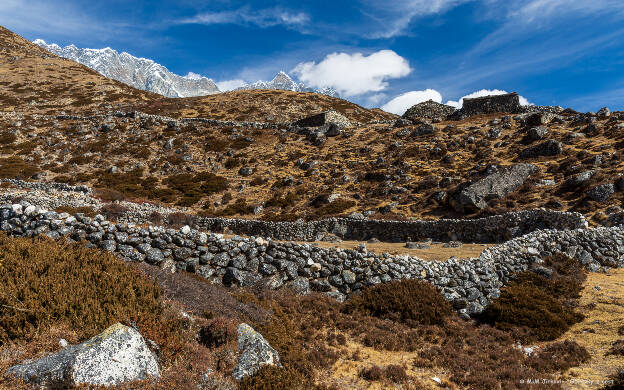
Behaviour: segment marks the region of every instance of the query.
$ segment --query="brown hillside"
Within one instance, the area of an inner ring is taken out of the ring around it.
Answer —
[[[622,153],[624,117],[620,112],[605,118],[567,111],[548,124],[541,140],[530,139],[521,118],[502,113],[434,124],[434,130],[422,132],[422,123],[398,128],[372,122],[396,117],[378,109],[368,110],[348,102],[318,94],[281,91],[238,91],[197,98],[169,99],[132,88],[106,78],[81,65],[54,56],[3,28],[0,35],[2,54],[0,58],[0,146],[0,177],[81,183],[116,192],[103,194],[106,199],[122,197],[185,206],[201,214],[277,219],[318,218],[369,210],[384,218],[462,217],[541,207],[582,212],[599,222],[605,219],[605,212],[618,211],[624,199],[617,177],[623,172]],[[190,123],[115,117],[74,120],[57,119],[58,113],[111,113],[114,109],[137,110],[175,117],[202,117],[221,120],[286,122],[332,108],[359,123],[322,143],[314,143],[305,134],[283,128],[259,130],[241,126],[216,126],[196,122]],[[489,200],[487,209],[456,211],[452,197],[464,186],[484,178],[493,171],[518,163],[533,163],[538,169],[523,186],[505,198]],[[520,157],[521,151],[547,141],[561,142],[561,153],[552,156]],[[614,183],[615,192],[604,201],[591,200],[587,192],[604,183]],[[592,178],[573,187],[565,184],[572,176],[594,170]]]
[[[60,111],[81,115],[114,110],[139,111],[174,117],[200,117],[223,120],[274,122],[287,122],[299,119],[311,112],[320,112],[333,109],[344,114],[352,121],[363,122],[392,119],[394,115],[381,112],[373,112],[347,101],[313,93],[299,93],[287,91],[237,91],[202,97],[180,99],[168,98],[152,93],[138,90],[119,82],[106,78],[95,71],[73,61],[61,58],[0,26],[0,106],[2,111],[24,111],[54,115]]]

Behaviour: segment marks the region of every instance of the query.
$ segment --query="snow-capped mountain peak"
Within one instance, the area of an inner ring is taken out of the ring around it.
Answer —
[[[335,97],[339,97],[339,94],[334,89],[330,88],[318,89],[309,88],[304,84],[295,82],[285,71],[279,71],[271,81],[264,81],[260,80],[254,83],[237,88],[237,90],[262,89],[271,89],[286,90],[298,92],[313,92],[327,95]]]
[[[150,59],[137,57],[125,52],[120,53],[109,47],[101,49],[78,48],[73,44],[63,47],[53,43],[48,45],[43,39],[35,39],[34,43],[61,57],[71,59],[97,71],[106,77],[114,79],[139,89],[157,93],[169,97],[187,97],[208,95],[221,92],[213,80],[193,72],[183,76],[172,73],[165,67]],[[260,89],[269,89],[286,90],[298,92],[314,92],[335,97],[340,97],[333,88],[313,89],[295,81],[285,71],[279,71],[271,81],[258,81],[235,89],[239,90]]]
[[[34,43],[59,56],[73,60],[93,69],[106,76],[132,86],[136,88],[153,92],[170,97],[179,97],[202,96],[220,92],[213,80],[195,74],[191,77],[185,77],[174,74],[163,66],[149,59],[136,57],[126,52],[119,53],[110,47],[99,49],[81,49],[72,44],[63,48],[56,44],[48,44],[40,39],[35,39]]]

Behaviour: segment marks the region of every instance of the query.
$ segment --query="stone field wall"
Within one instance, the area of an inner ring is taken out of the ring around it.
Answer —
[[[375,238],[383,242],[403,242],[424,240],[490,243],[502,242],[540,229],[568,230],[587,227],[587,222],[581,214],[542,209],[507,213],[478,219],[442,219],[434,221],[397,221],[348,218],[331,218],[319,221],[301,222],[276,222],[242,219],[200,217],[195,219],[195,227],[200,230],[272,238],[278,240],[305,241],[320,241],[327,235],[332,234],[343,240],[365,241]],[[11,203],[24,200],[36,206],[50,210],[65,206],[75,207],[86,206],[99,210],[103,203],[91,196],[89,188],[82,186],[74,187],[59,183],[35,183],[3,178],[0,182],[10,182],[14,187],[37,191],[12,193],[8,189],[0,193],[0,202]],[[165,217],[174,212],[185,211],[148,204],[138,204],[130,202],[120,202],[127,210],[126,214],[118,219],[122,222],[140,224],[148,224],[151,213],[157,212]]]
[[[23,202],[24,203],[0,205],[0,229],[13,236],[30,237],[40,235],[72,242],[77,241],[115,253],[127,261],[145,262],[169,269],[193,272],[215,283],[227,285],[248,286],[261,282],[274,289],[286,286],[302,293],[312,290],[323,292],[341,300],[367,286],[407,278],[423,279],[438,287],[442,293],[464,317],[480,312],[491,300],[499,295],[500,288],[512,273],[539,265],[543,258],[560,250],[574,256],[592,271],[601,271],[609,267],[624,266],[624,231],[620,228],[608,228],[565,230],[539,230],[487,249],[477,258],[469,259],[452,258],[446,261],[425,261],[413,256],[395,256],[368,252],[364,244],[353,250],[317,247],[312,245],[275,241],[258,237],[241,237],[225,238],[219,234],[201,232],[187,227],[177,230],[154,226],[140,227],[129,224],[113,224],[99,215],[94,218],[51,212]]]

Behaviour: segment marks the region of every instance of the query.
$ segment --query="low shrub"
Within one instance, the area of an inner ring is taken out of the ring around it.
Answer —
[[[582,320],[583,315],[564,305],[549,293],[530,283],[513,283],[501,290],[501,295],[490,303],[481,315],[480,320],[502,330],[510,331],[516,328],[526,328],[528,332],[524,337],[529,341],[537,340],[542,341],[553,340],[565,333],[571,325]]]
[[[159,225],[163,224],[164,220],[164,216],[160,213],[156,211],[153,211],[148,217],[148,221],[153,224]]]
[[[176,212],[168,214],[167,219],[167,224],[175,228],[179,228],[187,225],[192,226],[195,222],[195,217],[191,215],[180,212]]]
[[[316,211],[316,215],[319,217],[330,215],[337,215],[342,213],[356,205],[356,201],[340,198],[330,203],[325,205],[321,207]]]
[[[574,310],[575,300],[579,297],[586,274],[579,262],[563,254],[558,254],[545,259],[544,265],[552,270],[552,274],[548,278],[529,271],[516,274],[506,287],[501,291],[501,296],[493,301],[480,316],[481,320],[503,330],[509,330],[521,328],[525,331],[517,333],[527,341],[539,340],[543,341],[555,339],[567,331],[571,325],[580,321],[585,317]]]
[[[552,343],[540,350],[533,356],[531,365],[537,370],[541,372],[562,372],[568,369],[579,365],[588,361],[591,357],[586,348],[571,340],[564,340],[566,341]]]
[[[239,387],[240,390],[297,390],[304,389],[309,386],[309,382],[299,373],[296,370],[282,367],[265,365],[252,376],[246,377],[240,382]]]
[[[608,352],[607,354],[610,355],[615,355],[624,356],[624,340],[620,339],[613,342],[611,348]]]
[[[359,294],[347,301],[344,307],[345,312],[350,313],[357,312],[375,317],[397,321],[412,326],[442,324],[447,317],[454,313],[452,308],[448,302],[435,287],[423,281],[415,279],[408,279],[380,284],[365,289]]]
[[[29,179],[40,171],[37,167],[31,164],[26,162],[20,157],[14,156],[9,157],[0,159],[0,178],[4,178]]]
[[[71,215],[74,215],[79,213],[83,214],[88,217],[93,217],[97,214],[95,210],[93,208],[84,206],[82,207],[76,207],[62,206],[55,209],[55,211],[59,213],[67,213]]]
[[[128,212],[129,210],[128,208],[117,203],[107,203],[100,208],[99,212],[109,220],[116,221]]]
[[[358,376],[368,381],[381,381],[386,380],[390,381],[394,383],[404,383],[408,382],[410,378],[407,373],[405,367],[400,365],[389,365],[383,368],[376,365],[366,368],[359,371]]]
[[[216,348],[229,343],[235,341],[237,336],[237,331],[236,322],[229,318],[220,316],[211,320],[209,324],[201,328],[198,334],[198,339],[199,343],[209,348]]]
[[[150,319],[154,320],[161,312],[159,301],[161,291],[155,283],[142,277],[138,271],[129,268],[111,254],[77,245],[61,244],[48,240],[40,239],[9,238],[0,232],[0,287],[0,345],[9,341],[26,339],[35,333],[44,331],[57,324],[67,324],[76,331],[80,339],[93,336],[114,323]]]

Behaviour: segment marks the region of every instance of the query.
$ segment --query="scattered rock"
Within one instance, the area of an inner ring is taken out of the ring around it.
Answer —
[[[612,183],[605,183],[594,188],[587,192],[587,196],[591,199],[598,202],[603,202],[609,199],[615,192],[615,185]]]
[[[532,158],[546,156],[557,156],[563,153],[562,143],[558,141],[551,139],[537,145],[525,149],[520,153],[520,157],[525,158]]]
[[[239,356],[237,364],[234,368],[232,375],[236,380],[241,380],[245,377],[254,375],[263,365],[280,365],[278,352],[268,344],[261,334],[257,332],[250,326],[242,322],[238,327],[238,344]]]

